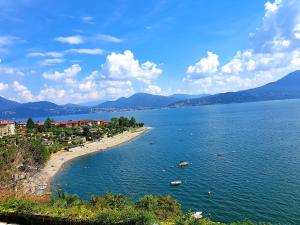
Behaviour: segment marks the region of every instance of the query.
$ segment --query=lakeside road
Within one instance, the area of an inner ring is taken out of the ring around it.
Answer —
[[[49,191],[52,178],[58,173],[61,168],[63,168],[64,164],[76,158],[97,152],[100,152],[112,147],[128,142],[138,137],[146,132],[152,128],[147,127],[143,127],[133,131],[126,131],[122,133],[116,135],[112,137],[104,138],[99,141],[89,142],[81,146],[70,148],[69,151],[60,151],[51,155],[50,160],[45,164],[44,168],[33,176],[27,179],[23,184],[24,192],[29,192],[35,194],[43,194],[47,190]],[[45,189],[46,185],[48,187]]]

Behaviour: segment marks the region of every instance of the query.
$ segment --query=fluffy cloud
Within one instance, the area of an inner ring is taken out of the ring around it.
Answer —
[[[24,76],[24,72],[23,72],[20,70],[16,68],[12,67],[8,67],[0,66],[0,75],[4,74],[5,75],[13,75]]]
[[[55,64],[59,64],[65,62],[65,59],[61,58],[49,58],[51,59],[46,59],[40,62],[40,65],[45,66],[51,66]]]
[[[25,86],[21,84],[17,81],[14,81],[12,85],[12,87],[14,90],[18,95],[21,100],[26,101],[34,101],[35,99],[33,95],[29,89]]]
[[[44,72],[42,75],[45,79],[55,81],[59,81],[63,79],[64,79],[65,83],[69,84],[73,84],[74,83],[73,78],[81,71],[81,67],[77,64],[73,64],[72,66],[66,69],[62,72],[54,71],[56,72]]]
[[[0,92],[6,91],[8,88],[9,87],[8,84],[7,84],[0,82]]]
[[[59,58],[64,56],[64,54],[60,52],[44,52],[46,53],[42,52],[31,52],[27,54],[30,57],[48,57]]]
[[[104,52],[104,50],[97,48],[74,48],[72,49],[68,49],[61,52],[29,52],[27,55],[27,56],[32,57],[48,57],[59,58],[63,57],[67,54],[80,54],[97,55],[102,55]]]
[[[103,34],[98,34],[100,35],[96,35],[95,39],[101,41],[116,43],[120,43],[124,41],[123,40],[117,37],[109,35]]]
[[[155,85],[148,85],[148,86],[145,91],[151,94],[159,94],[163,91],[162,90],[159,86]]]
[[[262,26],[258,28],[255,32],[250,34],[250,49],[237,52],[233,58],[227,62],[218,70],[219,62],[217,56],[204,58],[200,60],[197,64],[188,67],[186,76],[184,80],[191,88],[198,92],[214,93],[219,92],[233,91],[260,86],[266,83],[274,81],[295,70],[300,69],[300,43],[298,39],[300,36],[300,6],[298,0],[276,0],[273,2],[267,2],[265,5],[265,14],[262,21]]]
[[[63,52],[67,53],[80,54],[97,55],[102,55],[104,51],[103,50],[98,48],[90,49],[84,48],[86,49],[70,49]]]
[[[5,36],[0,36],[0,46],[5,46],[13,44],[19,41],[20,40],[19,38],[14,36],[10,36],[6,35],[7,36],[3,35]]]
[[[68,36],[64,36],[56,37],[54,40],[61,43],[67,43],[65,44],[75,45],[82,44],[88,42],[100,42],[98,41],[104,42],[119,43],[123,42],[123,40],[117,37],[111,35],[105,34],[95,34],[97,35],[87,36],[78,35]]]
[[[62,37],[64,36],[57,37],[56,36],[55,41],[62,42],[60,43],[65,43],[73,45],[81,44],[85,42],[83,37],[79,35],[73,35],[75,36],[70,36]]]
[[[127,79],[135,79],[140,80],[145,82],[149,82],[151,80],[156,79],[158,75],[162,73],[162,70],[154,63],[149,61],[143,62],[145,63],[140,64],[138,60],[134,58],[133,52],[127,50],[122,53],[117,53],[113,52],[112,54],[108,55],[106,61],[102,66],[102,72],[108,77],[112,79],[118,79],[122,80]]]
[[[93,24],[94,22],[94,18],[90,16],[81,16],[80,18],[83,23],[89,24]]]
[[[211,52],[207,52],[207,56],[206,58],[202,58],[194,65],[189,66],[187,69],[187,73],[190,74],[194,74],[194,76],[190,76],[190,78],[197,77],[206,76],[209,74],[210,74],[214,73],[218,71],[219,62],[218,55],[215,54]]]
[[[114,53],[114,52],[107,56],[105,63],[100,66],[100,70],[93,71],[93,72],[81,79],[77,76],[81,71],[81,67],[77,64],[72,65],[72,66],[61,71],[54,71],[44,72],[42,75],[44,79],[53,81],[57,84],[55,88],[53,87],[45,86],[40,92],[37,99],[44,99],[53,100],[56,102],[65,103],[70,101],[78,103],[84,101],[96,100],[101,98],[108,99],[115,99],[124,96],[128,96],[134,94],[134,83],[147,83],[147,91],[151,93],[156,93],[161,92],[161,88],[150,83],[153,80],[162,72],[155,63],[148,61],[141,63],[136,59],[131,51],[128,50],[122,53]]]

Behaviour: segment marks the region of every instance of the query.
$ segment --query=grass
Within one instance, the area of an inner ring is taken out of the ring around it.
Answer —
[[[209,218],[195,219],[191,212],[187,213],[182,212],[180,204],[170,196],[147,195],[135,201],[123,195],[108,193],[102,196],[92,196],[89,201],[84,201],[75,195],[71,195],[61,192],[56,193],[54,196],[26,196],[10,192],[5,192],[0,194],[0,220],[6,219],[9,222],[18,222],[24,224],[41,224],[41,220],[45,224],[78,224],[125,225],[129,224],[144,225],[160,224],[165,225],[225,225],[224,223],[211,221]],[[231,223],[231,225],[253,225],[252,221],[246,220],[242,222]]]

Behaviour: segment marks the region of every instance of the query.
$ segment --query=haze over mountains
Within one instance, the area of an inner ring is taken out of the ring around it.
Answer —
[[[196,106],[205,105],[220,104],[241,103],[246,102],[265,101],[272,100],[295,99],[300,98],[300,70],[291,73],[276,82],[272,82],[260,87],[241,91],[235,92],[230,92],[212,95],[200,98],[193,99],[180,101],[172,104],[170,106],[180,107],[185,106]]]
[[[98,106],[99,108],[108,109],[106,108],[115,109],[133,109],[154,108],[158,108],[165,107],[171,104],[179,101],[203,97],[208,95],[197,95],[177,94],[166,96],[155,95],[144,93],[137,93],[127,98],[123,97],[118,99],[114,101],[108,101],[103,103]]]
[[[300,98],[300,71],[296,71],[291,73],[279,80],[257,88],[235,92],[231,92],[212,95],[195,95],[177,94],[166,96],[155,95],[144,93],[137,93],[129,97],[122,97],[114,101],[108,101],[95,106],[86,106],[73,104],[59,105],[51,102],[45,101],[24,103],[20,103],[0,97],[0,117],[6,119],[15,118],[38,117],[87,113],[91,113],[97,111],[128,110],[133,109],[145,109],[169,107],[175,107],[194,106],[218,104],[224,104],[248,102],[263,101],[273,100],[292,99]]]

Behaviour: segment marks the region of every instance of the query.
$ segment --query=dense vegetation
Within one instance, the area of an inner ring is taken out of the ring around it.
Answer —
[[[175,200],[169,196],[161,196],[147,195],[136,201],[123,195],[108,193],[103,196],[92,196],[89,201],[84,201],[75,195],[71,195],[61,192],[59,192],[48,199],[48,197],[26,197],[13,194],[2,195],[0,198],[0,220],[6,220],[10,222],[22,222],[22,224],[40,224],[41,220],[45,224],[89,224],[114,225],[112,224],[125,225],[133,224],[140,225],[156,224],[175,225],[221,225],[224,223],[214,222],[207,218],[195,219],[192,213],[188,213],[184,214],[181,210],[180,204]],[[253,225],[250,221],[232,223],[232,225]]]
[[[99,125],[72,127],[63,127],[55,126],[53,120],[49,118],[42,124],[36,123],[30,118],[27,120],[26,128],[18,130],[15,135],[0,138],[0,187],[9,187],[13,185],[13,181],[12,176],[19,172],[20,168],[27,171],[32,170],[36,170],[43,166],[50,157],[51,154],[63,149],[68,150],[68,149],[82,144],[86,141],[93,141],[98,140],[104,137],[110,137],[115,135],[124,131],[135,129],[143,126],[143,123],[137,123],[134,117],[130,119],[123,117],[118,118],[112,118],[110,122],[106,124]]]

